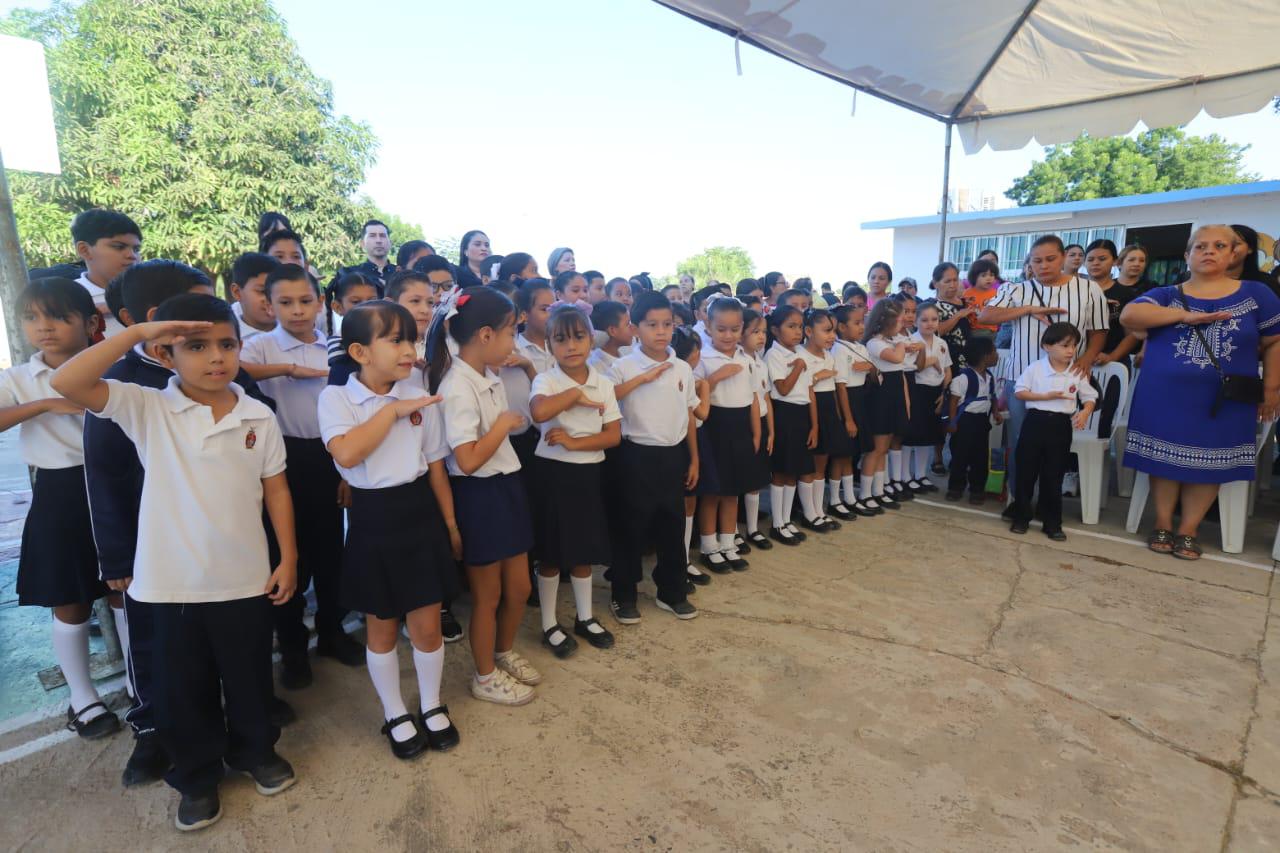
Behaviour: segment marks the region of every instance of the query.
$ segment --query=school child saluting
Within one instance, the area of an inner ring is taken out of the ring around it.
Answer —
[[[156,312],[156,322],[137,324],[72,358],[53,375],[53,388],[90,411],[117,423],[137,446],[146,473],[139,512],[138,544],[128,596],[153,605],[155,719],[157,731],[174,766],[165,780],[182,794],[175,825],[183,831],[207,826],[222,815],[217,790],[225,765],[253,776],[260,794],[273,795],[295,783],[292,767],[273,750],[280,731],[270,722],[272,606],[287,602],[296,588],[296,551],[283,441],[273,413],[233,383],[239,364],[238,322],[228,305],[215,297],[188,293],[168,299]],[[151,344],[150,353],[177,372],[163,391],[100,378],[119,358],[139,344]],[[261,518],[264,502],[280,548],[280,563],[272,572]]]
[[[812,449],[817,443],[816,403],[810,393],[811,376],[807,375],[809,362],[800,352],[804,336],[803,311],[789,304],[780,303],[769,316],[768,321],[775,340],[764,356],[768,369],[776,432],[771,458],[772,478],[770,490],[772,521],[770,536],[773,540],[791,546],[797,545],[806,538],[791,521],[798,479],[808,476],[811,490],[814,465]]]
[[[343,478],[352,486],[349,525],[342,567],[341,598],[345,605],[366,615],[368,669],[384,711],[383,731],[396,758],[409,759],[428,749],[448,750],[461,740],[440,698],[444,659],[439,607],[454,576],[453,559],[461,546],[444,460],[448,454],[439,399],[427,394],[421,372],[414,367],[416,330],[412,315],[403,306],[380,300],[354,307],[343,320],[342,340],[348,354],[358,367],[344,385],[325,388],[318,401],[318,421],[323,440]],[[401,618],[407,622],[421,697],[418,714],[407,711],[400,690],[397,633]]]
[[[588,364],[593,332],[584,312],[572,304],[552,310],[547,335],[556,365],[533,381],[530,404],[533,420],[541,426],[541,439],[534,454],[536,521],[544,532],[537,550],[539,596],[543,642],[557,657],[566,658],[576,650],[577,642],[557,622],[556,607],[561,569],[569,569],[576,612],[574,633],[598,649],[612,648],[615,638],[592,614],[591,566],[609,562],[610,552],[600,479],[606,450],[621,442],[621,414],[615,398],[613,383]]]
[[[872,428],[872,403],[874,390],[878,387],[879,379],[869,353],[861,340],[864,330],[865,309],[849,304],[836,306],[832,313],[836,325],[837,339],[831,350],[837,371],[837,386],[844,386],[844,415],[855,424],[850,440],[850,456],[832,460],[833,469],[828,484],[833,505],[840,502],[837,497],[843,491],[843,504],[856,515],[867,517],[883,514],[882,509],[868,505],[864,499],[872,497],[868,488],[860,498],[855,491],[855,478],[862,455],[874,449],[874,436]]]

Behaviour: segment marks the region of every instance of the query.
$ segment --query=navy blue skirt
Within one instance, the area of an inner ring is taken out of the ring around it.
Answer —
[[[819,428],[818,443],[813,453],[838,458],[850,457],[852,453],[852,446],[845,423],[840,414],[836,395],[837,391],[814,392],[818,411]]]
[[[883,374],[883,383],[874,391],[873,424],[873,435],[881,435],[902,436],[906,434],[909,424],[907,398],[908,392],[908,380],[904,371],[891,371]]]
[[[903,445],[914,447],[921,446],[930,447],[943,443],[946,435],[941,415],[936,411],[938,402],[943,396],[943,385],[932,386],[915,382],[911,388],[911,410],[907,431],[904,437]]]
[[[714,462],[715,476],[714,491],[699,487],[698,494],[732,497],[740,495],[760,487],[752,486],[756,455],[751,436],[751,406],[736,408],[711,406],[709,417],[700,432],[708,436],[709,452]],[[701,466],[704,451],[701,442],[699,448]]]
[[[512,473],[486,477],[464,476],[451,479],[457,521],[463,544],[463,563],[469,566],[481,566],[529,552],[533,547],[533,531],[527,495],[520,474]]]
[[[773,400],[774,419],[776,434],[771,461],[772,473],[794,477],[806,476],[815,472],[815,466],[812,450],[806,446],[810,429],[809,405]]]
[[[863,385],[847,388],[848,402],[858,433],[851,443],[855,455],[874,450],[874,420],[873,416],[874,396],[879,384],[869,378]]]
[[[532,466],[536,491],[534,505],[539,533],[533,555],[545,565],[565,569],[586,565],[609,564],[611,557],[609,532],[601,479],[604,463],[574,463],[535,456]]]
[[[768,441],[770,433],[767,416],[761,416],[760,420],[761,428],[761,437],[759,450],[755,452],[744,476],[743,490],[742,495],[757,492],[769,486],[771,481],[770,455],[768,451]]]
[[[100,580],[96,550],[91,524],[83,465],[58,469],[37,469],[32,487],[32,496],[22,533],[16,589],[20,605],[52,607],[73,604],[88,604],[107,594],[109,588]]]

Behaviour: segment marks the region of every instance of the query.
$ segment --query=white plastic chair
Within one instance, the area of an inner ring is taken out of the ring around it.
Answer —
[[[1122,400],[1121,407],[1117,412],[1113,423],[1112,438],[1112,454],[1114,461],[1117,494],[1121,497],[1131,497],[1136,471],[1123,464],[1124,452],[1126,444],[1129,415],[1141,370],[1136,367],[1130,379],[1128,393]]]
[[[1106,455],[1112,439],[1099,437],[1100,406],[1095,408],[1084,430],[1074,430],[1071,451],[1078,456],[1082,522],[1094,526],[1099,523],[1100,509],[1106,505],[1108,470]],[[1094,369],[1092,373],[1104,393],[1113,380],[1120,383],[1120,398],[1122,408],[1129,396],[1129,377],[1127,369],[1122,364],[1112,363]]]
[[[1222,549],[1224,553],[1241,553],[1244,548],[1244,540],[1247,517],[1252,514],[1252,496],[1255,490],[1256,479],[1228,482],[1220,486],[1218,497],[1218,507],[1221,531]],[[1150,493],[1149,476],[1144,472],[1137,472],[1126,523],[1126,530],[1130,533],[1137,533],[1141,525],[1146,503]],[[1269,421],[1259,425],[1256,441],[1256,464],[1268,442],[1277,422]],[[1280,554],[1280,535],[1275,546]]]

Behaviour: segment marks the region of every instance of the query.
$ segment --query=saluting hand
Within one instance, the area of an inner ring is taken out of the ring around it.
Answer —
[[[405,400],[400,400],[390,404],[397,417],[398,418],[407,417],[413,413],[434,404],[439,403],[442,399],[442,395],[434,395]]]

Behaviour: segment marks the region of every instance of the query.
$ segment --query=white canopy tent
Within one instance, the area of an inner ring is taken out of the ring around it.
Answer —
[[[1231,4],[1186,0],[969,0],[960,4],[926,0],[898,0],[891,5],[834,0],[654,0],[733,37],[736,45],[746,42],[861,91],[946,124],[941,246],[945,246],[946,216],[952,131],[957,129],[966,152],[975,153],[988,144],[995,150],[1018,149],[1033,140],[1046,145],[1070,141],[1084,131],[1098,137],[1125,134],[1141,122],[1150,127],[1186,124],[1202,110],[1216,117],[1257,112],[1280,92],[1280,13],[1275,0],[1235,0]]]

